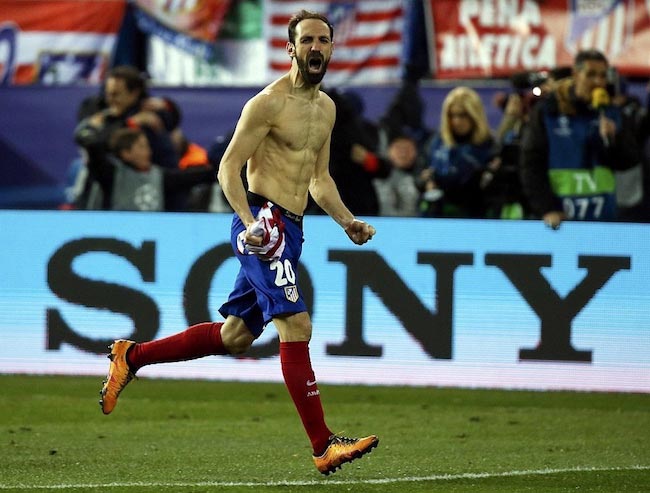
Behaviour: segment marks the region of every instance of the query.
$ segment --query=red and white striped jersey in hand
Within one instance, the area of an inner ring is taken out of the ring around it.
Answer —
[[[284,224],[279,209],[272,209],[272,204],[268,201],[259,211],[256,217],[256,220],[248,229],[241,232],[237,238],[237,247],[240,254],[256,255],[261,259],[265,261],[272,261],[281,257],[285,249]],[[245,237],[248,230],[253,236],[262,236],[262,241],[261,245],[246,244]]]

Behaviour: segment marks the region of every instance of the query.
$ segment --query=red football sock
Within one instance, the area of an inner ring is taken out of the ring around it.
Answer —
[[[324,415],[314,373],[311,365],[308,346],[308,342],[280,342],[280,352],[281,366],[286,386],[293,400],[312,445],[315,455],[321,455],[327,447],[331,433],[324,420]]]
[[[223,323],[216,323],[208,322],[194,325],[182,332],[162,339],[137,344],[132,347],[127,354],[127,359],[130,369],[134,372],[146,365],[157,363],[173,362],[189,360],[211,355],[221,355],[229,354],[222,341],[220,332]]]

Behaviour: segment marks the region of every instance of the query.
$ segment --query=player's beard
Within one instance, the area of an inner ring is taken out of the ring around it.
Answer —
[[[323,55],[319,52],[310,52],[305,59],[296,58],[299,70],[303,79],[311,85],[316,85],[321,82],[326,72],[329,61],[324,59]],[[318,64],[318,72],[310,71],[310,66],[314,66]]]

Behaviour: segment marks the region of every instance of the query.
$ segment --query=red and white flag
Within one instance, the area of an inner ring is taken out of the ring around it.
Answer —
[[[344,85],[390,83],[400,80],[402,44],[402,32],[404,24],[403,0],[312,1],[272,0],[265,3],[266,27],[266,38],[269,42],[268,57],[268,79],[274,79],[289,71],[291,64],[286,49],[288,39],[287,26],[292,15],[304,8],[325,14],[334,26],[334,53],[329,65],[325,81],[327,85]]]
[[[0,0],[0,85],[36,83],[51,84],[96,83],[102,81],[124,14],[127,0],[96,0],[90,1],[68,0]]]

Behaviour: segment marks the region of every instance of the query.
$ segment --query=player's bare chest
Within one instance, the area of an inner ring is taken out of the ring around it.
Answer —
[[[331,126],[327,117],[322,110],[314,105],[308,105],[302,107],[295,111],[288,112],[277,122],[276,131],[276,136],[282,140],[288,147],[297,149],[312,148],[316,150],[321,148],[327,139],[331,130]]]

